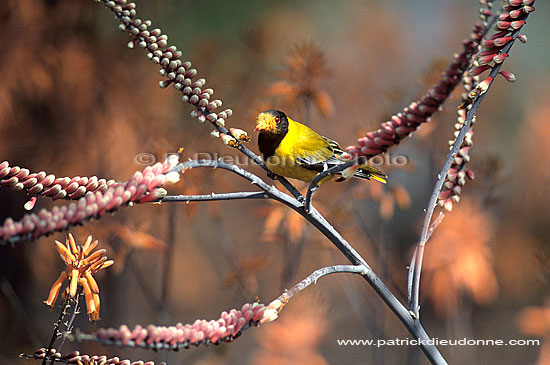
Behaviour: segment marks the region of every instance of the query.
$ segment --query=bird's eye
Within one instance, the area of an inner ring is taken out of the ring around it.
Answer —
[[[278,117],[275,118],[276,123],[279,123],[280,122],[280,118]]]

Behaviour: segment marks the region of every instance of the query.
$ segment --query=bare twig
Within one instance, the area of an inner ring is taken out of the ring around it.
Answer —
[[[197,195],[183,195],[167,196],[160,200],[160,202],[185,202],[210,201],[230,200],[251,199],[265,199],[269,197],[263,192],[233,192],[231,193],[216,193]]]
[[[363,265],[336,265],[332,266],[328,266],[315,271],[303,280],[294,286],[290,289],[284,291],[277,299],[284,303],[288,302],[292,297],[312,284],[316,283],[318,279],[326,275],[337,273],[352,273],[364,275],[366,272],[371,269]]]
[[[305,200],[304,208],[306,212],[309,212],[311,208],[311,202],[313,193],[319,188],[318,184],[321,180],[330,175],[344,170],[347,168],[359,163],[359,159],[354,159],[356,160],[349,161],[340,165],[338,165],[323,171],[313,178],[308,187]],[[366,159],[362,158],[361,161],[366,161]]]

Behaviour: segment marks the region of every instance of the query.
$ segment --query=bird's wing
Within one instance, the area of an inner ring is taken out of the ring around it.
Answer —
[[[327,169],[343,163],[345,163],[339,159],[340,154],[343,152],[339,144],[335,141],[325,137],[321,137],[327,144],[321,149],[314,151],[309,151],[308,155],[304,154],[295,160],[300,166],[313,171],[321,172]]]
[[[341,148],[339,144],[335,141],[323,136],[322,138],[329,144],[325,148],[325,153],[315,153],[305,157],[301,157],[296,160],[299,165],[307,169],[318,172],[322,172],[328,169],[346,162],[340,159],[340,155],[344,152]],[[368,179],[373,179],[381,182],[385,184],[387,177],[384,173],[375,167],[364,164],[353,175],[354,177]]]
[[[341,148],[338,142],[335,141],[326,137],[322,136],[323,139],[329,144],[332,149],[334,154],[336,155],[340,155],[344,152]]]

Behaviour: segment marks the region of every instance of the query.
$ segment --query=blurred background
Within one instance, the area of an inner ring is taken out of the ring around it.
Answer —
[[[419,97],[434,84],[478,19],[478,1],[254,1],[138,1],[138,17],[152,20],[183,53],[234,114],[227,123],[252,133],[257,112],[277,108],[346,146]],[[518,364],[550,361],[550,195],[544,191],[549,184],[550,146],[550,40],[545,29],[550,15],[549,2],[539,1],[525,29],[529,42],[515,44],[503,68],[516,74],[515,85],[499,77],[478,112],[470,165],[477,177],[465,185],[460,201],[446,217],[427,246],[421,286],[421,314],[429,336],[441,339],[539,339],[542,346],[446,346],[439,349],[450,363]],[[233,156],[234,161],[265,178],[264,172],[210,136],[210,129],[189,115],[191,109],[172,88],[160,90],[158,68],[146,59],[144,50],[126,48],[130,36],[118,30],[112,13],[91,1],[3,1],[0,7],[0,30],[4,40],[0,52],[0,159],[36,172],[43,170],[58,176],[96,176],[121,181],[184,146],[184,158]],[[269,200],[134,206],[72,230],[78,242],[93,234],[116,264],[96,275],[101,291],[101,321],[92,325],[82,314],[75,325],[87,332],[108,326],[189,323],[198,318],[216,318],[222,312],[257,299],[266,304],[319,267],[348,262],[329,242],[298,215]],[[235,343],[166,353],[105,347],[89,343],[66,343],[63,350],[125,358],[196,364],[251,363],[255,364],[428,363],[419,349],[411,346],[375,347],[337,345],[337,339],[407,339],[410,335],[362,278],[333,274],[299,294],[285,307],[277,321],[246,331]],[[324,185],[315,196],[314,204],[366,260],[400,300],[406,301],[407,267],[422,224],[423,212],[452,138],[461,86],[432,121],[375,163],[390,176],[388,185],[358,181]],[[58,313],[42,303],[63,266],[52,241],[65,239],[64,233],[0,248],[0,363],[24,363],[16,356],[48,345]],[[169,193],[190,194],[251,190],[248,183],[223,170],[189,170]],[[28,196],[0,188],[0,219],[22,217]],[[33,211],[68,203],[40,198]],[[300,84],[303,72],[308,72],[307,85]],[[257,152],[255,135],[248,147]]]

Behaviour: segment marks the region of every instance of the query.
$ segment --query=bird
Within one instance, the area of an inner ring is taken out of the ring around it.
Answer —
[[[322,136],[307,126],[291,119],[284,112],[277,110],[266,110],[257,116],[255,131],[259,131],[258,140],[258,146],[266,166],[270,172],[274,174],[299,180],[310,183],[318,174],[330,168],[346,163],[341,156],[344,152],[336,141]],[[375,180],[386,184],[387,177],[383,172],[374,167],[364,164],[334,174],[339,176],[335,181],[342,181],[352,176],[358,178]],[[333,179],[334,175],[329,175],[317,182],[317,187]]]

